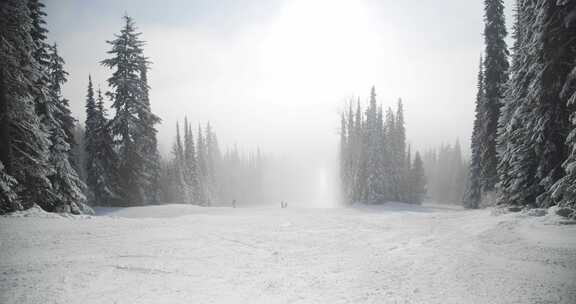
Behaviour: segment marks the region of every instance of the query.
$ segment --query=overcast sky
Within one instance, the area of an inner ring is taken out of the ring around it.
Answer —
[[[467,151],[472,124],[478,58],[483,48],[483,0],[431,0],[409,1],[387,0],[217,0],[98,0],[59,0],[47,2],[49,38],[58,43],[71,77],[64,89],[65,96],[70,99],[73,112],[83,123],[85,98],[88,74],[92,74],[95,84],[105,90],[110,72],[98,63],[107,56],[109,45],[105,43],[120,31],[124,12],[132,16],[147,43],[145,53],[153,63],[149,74],[152,108],[163,120],[159,135],[162,153],[168,153],[173,139],[175,121],[186,116],[194,123],[211,121],[224,146],[236,143],[245,148],[260,146],[264,151],[278,155],[311,156],[331,159],[335,156],[339,121],[338,113],[347,98],[355,96],[366,102],[371,85],[375,85],[379,99],[387,106],[394,106],[399,96],[404,100],[409,143],[420,149],[459,139]],[[509,17],[513,0],[506,0]]]

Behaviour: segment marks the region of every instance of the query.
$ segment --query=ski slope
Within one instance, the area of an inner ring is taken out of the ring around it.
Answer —
[[[493,215],[491,210],[465,211],[433,206],[422,207],[391,203],[385,206],[341,209],[258,209],[204,208],[182,205],[155,206],[119,209],[98,209],[98,216],[62,216],[33,210],[0,218],[0,303],[374,303],[576,303],[576,225],[560,225],[556,216],[533,217],[522,214]]]

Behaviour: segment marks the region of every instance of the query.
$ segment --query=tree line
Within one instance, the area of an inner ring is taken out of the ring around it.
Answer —
[[[381,105],[377,104],[375,88],[372,87],[370,98],[367,108],[363,109],[359,101],[354,109],[351,100],[348,111],[341,114],[340,139],[340,177],[344,201],[348,203],[362,202],[372,204],[376,204],[391,201],[414,203],[421,203],[426,192],[426,185],[425,174],[422,159],[418,151],[413,158],[406,142],[405,125],[402,100],[398,102],[396,113],[389,107],[384,115]]]
[[[431,201],[439,203],[460,204],[466,190],[468,173],[468,162],[464,159],[459,141],[457,141],[453,144],[443,144],[436,148],[425,150],[423,157],[424,166],[428,183],[427,192],[427,196]]]
[[[21,1],[9,0],[0,2],[0,46],[2,55],[0,85],[0,213],[25,209],[36,203],[47,211],[82,213],[93,213],[89,205],[127,206],[156,203],[160,200],[160,157],[158,152],[155,126],[160,122],[160,118],[151,112],[147,76],[150,63],[143,50],[144,42],[130,17],[124,16],[124,26],[114,39],[106,42],[110,45],[109,57],[99,63],[112,71],[107,81],[108,89],[105,93],[99,89],[95,92],[92,81],[89,76],[86,103],[85,136],[78,136],[77,121],[72,117],[67,99],[62,96],[62,86],[66,83],[68,74],[64,68],[64,60],[59,56],[57,46],[48,44],[44,5],[40,0]],[[109,115],[105,105],[105,97],[112,103],[113,115]],[[78,173],[83,171],[84,182]],[[83,146],[76,146],[79,138]],[[77,156],[82,150],[83,159]]]
[[[497,204],[524,207],[547,207],[558,205],[572,209],[576,208],[576,33],[576,1],[530,0],[516,1],[513,34],[514,41],[511,57],[505,40],[507,35],[502,0],[485,0],[485,24],[484,36],[486,48],[478,73],[478,92],[476,100],[476,117],[473,131],[471,149],[470,181],[464,203],[471,208],[477,208],[489,197],[494,197]]]
[[[48,44],[45,7],[40,0],[8,0],[0,2],[0,135],[0,213],[26,209],[36,203],[46,211],[81,213],[93,213],[91,206],[131,206],[162,203],[187,203],[205,206],[237,200],[254,203],[281,199],[274,191],[281,190],[290,178],[278,178],[279,162],[271,162],[258,150],[245,155],[234,148],[221,153],[215,133],[210,124],[198,128],[195,136],[191,124],[185,119],[183,125],[176,125],[176,136],[170,160],[162,160],[158,151],[156,126],[162,121],[152,111],[147,77],[151,63],[144,53],[145,44],[131,16],[124,16],[122,29],[108,42],[110,47],[107,58],[99,63],[110,70],[106,89],[95,88],[92,78],[88,76],[85,107],[86,119],[82,125],[72,117],[68,100],[62,96],[62,86],[66,83],[68,75],[64,68],[65,61],[58,53],[57,46]]]
[[[165,163],[162,184],[163,201],[170,203],[184,203],[207,206],[212,205],[228,205],[233,201],[253,204],[263,201],[263,187],[265,167],[265,156],[258,150],[249,154],[247,158],[240,154],[237,146],[222,153],[218,143],[217,136],[209,122],[205,127],[198,126],[196,139],[191,125],[185,117],[182,129],[177,121],[176,128],[176,135],[172,150],[172,159]]]

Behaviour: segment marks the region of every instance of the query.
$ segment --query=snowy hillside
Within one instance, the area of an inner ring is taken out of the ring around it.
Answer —
[[[99,216],[44,216],[36,209],[33,214],[0,217],[0,303],[372,303],[576,303],[576,225],[559,225],[555,216],[534,217],[518,214],[492,215],[490,210],[471,211],[453,210],[431,206],[421,207],[399,204],[390,204],[382,207],[346,209],[253,209],[207,208],[179,205],[97,210]]]

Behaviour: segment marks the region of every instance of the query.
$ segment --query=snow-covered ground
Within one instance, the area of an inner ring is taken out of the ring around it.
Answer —
[[[555,216],[530,217],[519,214],[492,215],[490,210],[466,211],[436,206],[417,207],[400,204],[391,204],[378,208],[320,209],[255,209],[203,208],[180,205],[98,210],[99,217],[47,215],[40,210],[0,218],[0,303],[404,303],[576,303],[576,225],[557,225]]]

